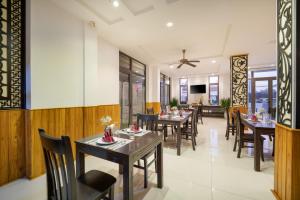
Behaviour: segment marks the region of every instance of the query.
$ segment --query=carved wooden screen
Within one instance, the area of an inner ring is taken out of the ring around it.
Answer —
[[[1,58],[0,67],[0,109],[17,108],[22,108],[24,105],[24,74],[25,56],[24,58],[25,40],[25,0],[1,0],[1,9],[0,14],[1,18],[0,29],[1,34],[0,39],[1,50],[0,51],[0,60]]]
[[[231,59],[231,96],[232,106],[243,106],[247,107],[248,97],[248,55],[238,55],[236,56],[232,56]]]

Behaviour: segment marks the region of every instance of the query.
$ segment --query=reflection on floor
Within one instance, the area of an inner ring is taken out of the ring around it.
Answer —
[[[153,168],[149,178],[150,182],[148,189],[143,189],[143,172],[139,170],[135,169],[134,182],[134,199],[137,200],[143,199],[148,200],[160,199],[171,200],[188,199],[199,200],[274,200],[270,190],[273,188],[273,177],[274,165],[272,155],[272,145],[267,138],[264,149],[265,153],[265,162],[261,163],[262,172],[254,172],[253,167],[253,149],[244,149],[240,159],[236,159],[236,152],[232,152],[233,144],[233,137],[228,141],[225,140],[225,127],[226,123],[224,119],[204,118],[204,125],[198,124],[199,134],[197,138],[197,148],[194,152],[189,141],[183,143],[182,154],[179,158],[176,154],[175,139],[170,136],[165,144],[164,153],[164,189],[156,189],[156,177]],[[19,180],[7,185],[0,187],[0,199],[11,200],[35,199],[39,200],[46,199],[46,182],[45,175],[30,181],[25,179]],[[104,171],[114,175],[118,180],[116,186],[116,199],[122,199],[122,177],[118,175],[118,165],[97,158],[87,157],[87,169],[96,169]]]

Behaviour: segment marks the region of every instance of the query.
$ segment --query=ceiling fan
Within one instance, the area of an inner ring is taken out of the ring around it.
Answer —
[[[199,62],[198,63],[201,61],[197,60],[189,60],[185,58],[185,54],[186,50],[184,49],[182,50],[183,56],[183,58],[179,60],[180,63],[177,67],[177,69],[181,68],[181,66],[185,64],[193,67],[196,67],[196,65],[192,63],[197,62],[195,63]]]

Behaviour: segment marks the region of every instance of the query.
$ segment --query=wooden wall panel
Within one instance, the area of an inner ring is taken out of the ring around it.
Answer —
[[[43,128],[49,134],[56,137],[60,137],[62,135],[69,135],[72,143],[73,151],[74,156],[75,154],[75,145],[73,141],[79,139],[83,137],[83,108],[60,108],[58,109],[52,109],[30,110],[26,111],[26,124],[27,128],[26,133],[26,176],[29,178],[33,178],[43,174],[45,171],[43,154],[39,137],[38,128]]]
[[[103,133],[104,128],[101,123],[100,120],[103,116],[108,115],[112,117],[112,121],[116,126],[120,127],[120,106],[117,104],[113,105],[105,105],[90,107],[85,107],[84,110],[84,136],[89,136],[101,133]]]
[[[146,108],[153,108],[155,113],[160,113],[161,108],[160,103],[161,102],[147,102],[146,104]]]
[[[24,110],[0,110],[0,185],[7,183],[14,180],[25,176],[25,132],[24,127],[25,119]]]
[[[101,117],[105,115],[110,115],[112,118],[114,123],[118,126],[120,125],[120,109],[119,105],[106,105],[102,106],[69,108],[49,109],[31,110],[26,111],[26,148],[26,174],[28,178],[33,178],[43,174],[45,171],[43,155],[39,136],[38,132],[38,128],[44,128],[48,134],[59,138],[62,135],[67,135],[70,137],[74,155],[75,157],[75,145],[74,141],[86,136],[102,133],[103,131],[103,127],[100,122]]]
[[[289,128],[279,124],[276,125],[275,148],[275,157],[274,186],[274,192],[277,199],[286,200],[295,200],[300,199],[300,167],[299,169],[300,163],[300,130],[294,129]]]

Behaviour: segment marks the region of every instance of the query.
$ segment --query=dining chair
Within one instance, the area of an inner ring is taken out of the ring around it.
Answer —
[[[154,115],[154,108],[152,106],[151,108],[147,108],[147,110],[146,108],[147,114],[152,115]]]
[[[238,149],[237,158],[240,158],[242,148],[246,147],[250,148],[253,148],[253,146],[245,146],[245,143],[250,143],[254,144],[254,134],[250,133],[246,134],[244,131],[244,127],[241,124],[241,118],[240,111],[237,111],[236,114],[236,140],[234,144],[234,148],[233,151],[236,151],[236,147],[238,143]],[[260,138],[260,142],[261,156],[262,161],[264,161],[263,146],[263,144],[265,139],[262,135]]]
[[[231,121],[229,113],[229,109],[227,107],[226,110],[226,115],[227,121],[226,132],[225,136],[227,141],[229,138],[230,132],[231,132],[233,136],[236,130],[236,127],[232,118],[232,121]]]
[[[193,109],[192,112],[191,122],[190,125],[183,126],[181,129],[181,134],[186,137],[183,137],[183,139],[190,140],[192,141],[192,146],[193,150],[195,150],[196,142],[196,138],[197,130],[196,132],[197,126],[197,115],[198,111],[197,109]]]
[[[48,135],[46,133],[43,129],[39,129],[39,133],[43,149],[44,157],[46,168],[48,196],[48,200],[94,200],[103,199],[114,200],[114,186],[116,179],[112,176],[106,173],[100,171],[94,170],[88,171],[83,175],[76,178],[75,175],[74,163],[70,140],[69,136],[63,136],[60,138],[55,138]]]
[[[198,122],[200,118],[201,124],[203,124],[203,118],[202,120],[203,114],[203,110],[202,105],[200,105],[198,106],[198,110],[197,117],[198,115],[197,119],[197,123]]]
[[[147,154],[138,161],[137,164],[134,165],[134,167],[144,170],[144,188],[147,188],[148,186],[148,169],[154,162],[155,164],[155,172],[157,172],[157,161],[156,148],[151,151],[151,152]],[[137,125],[138,123],[139,127],[144,128],[147,130],[156,131],[158,131],[158,115],[154,115],[142,114],[138,113],[137,116]],[[154,157],[153,159],[149,161],[149,160],[152,156]],[[143,161],[143,165],[142,165],[140,161]]]

